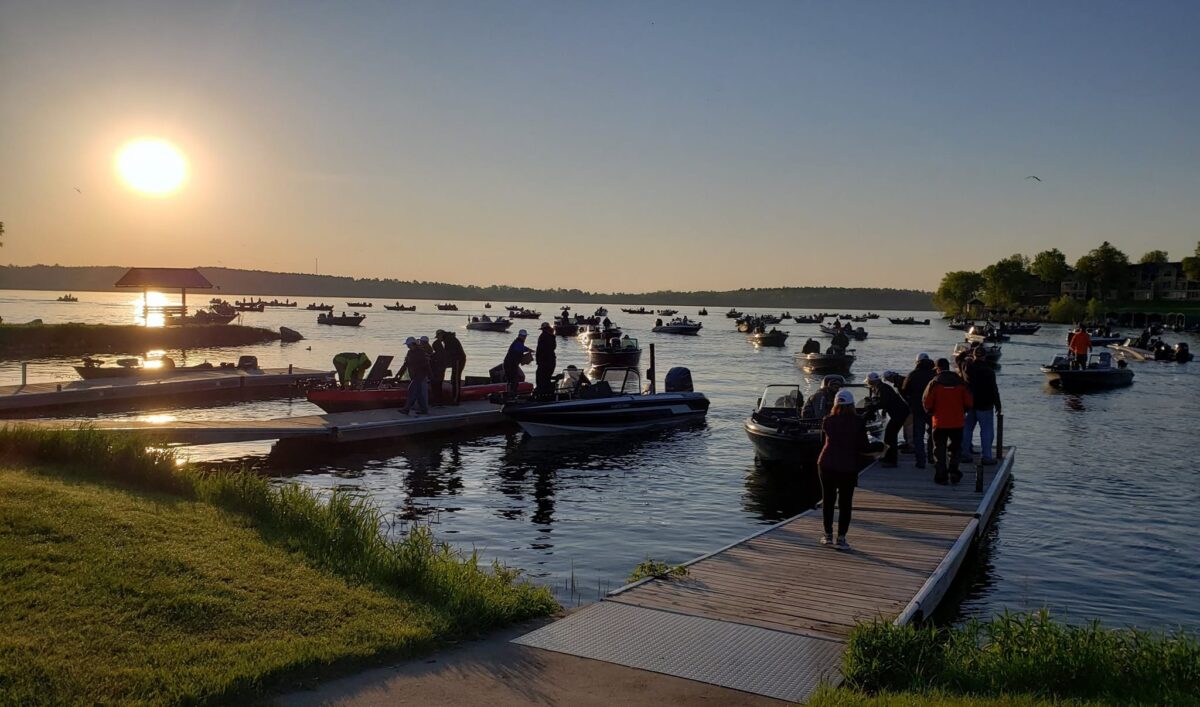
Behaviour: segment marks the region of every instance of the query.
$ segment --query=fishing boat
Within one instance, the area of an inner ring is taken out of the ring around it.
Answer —
[[[1127,337],[1119,333],[1103,333],[1097,330],[1089,330],[1089,336],[1093,346],[1106,346],[1123,342]]]
[[[738,311],[732,308],[724,315],[728,318],[733,319],[737,319],[743,316],[743,313]]]
[[[698,316],[707,316],[709,311],[705,308],[701,308],[698,312]]]
[[[72,303],[78,302],[78,298],[71,294],[65,294],[55,299],[59,302]]]
[[[916,320],[915,318],[910,316],[911,317],[897,318],[888,317],[889,322],[894,325],[929,325],[931,321],[927,318],[923,320]]]
[[[512,326],[513,322],[503,317],[492,318],[487,315],[479,317],[470,317],[466,327],[467,330],[480,331],[505,332]]]
[[[971,353],[973,348],[983,348],[985,362],[993,366],[998,365],[1002,355],[1002,348],[999,344],[978,342],[974,343],[963,342],[956,345],[953,351],[955,357],[965,352]]]
[[[999,326],[999,330],[1002,334],[1013,335],[1032,335],[1037,333],[1042,328],[1040,324],[1029,322],[1002,322]]]
[[[612,367],[636,367],[640,360],[641,350],[636,339],[625,336],[608,338],[597,338],[590,340],[587,350],[589,362],[593,369],[602,369]]]
[[[686,317],[673,319],[666,323],[661,319],[657,319],[655,325],[652,329],[652,332],[656,333],[686,335],[698,335],[702,327],[701,323],[692,321]]]
[[[656,312],[657,315],[662,316],[673,316],[678,314],[678,310],[670,309],[661,309]]]
[[[237,363],[221,363],[217,365],[206,362],[193,366],[176,366],[172,358],[165,356],[153,359],[127,358],[117,359],[112,366],[99,359],[85,357],[82,365],[74,367],[81,378],[88,380],[141,377],[146,378],[166,377],[189,373],[209,371],[229,373],[258,370],[257,358],[253,356],[242,356]]]
[[[581,325],[574,320],[564,311],[563,315],[554,319],[552,323],[555,335],[566,337],[577,336]]]
[[[640,307],[636,308],[622,308],[621,311],[628,314],[637,314],[639,315],[654,314],[653,310],[649,310],[644,307]]]
[[[401,407],[407,403],[408,382],[385,379],[379,386],[366,389],[345,389],[337,387],[309,388],[306,393],[307,400],[323,409],[326,413],[335,413]],[[505,382],[493,383],[489,378],[466,376],[458,399],[463,402],[489,399],[492,394],[504,394],[508,386]],[[449,399],[453,392],[451,382],[442,382],[442,399]],[[533,390],[532,383],[522,382],[518,384],[518,394],[530,394]]]
[[[541,312],[534,310],[527,309],[523,307],[508,307],[509,315],[512,319],[537,319],[541,317]]]
[[[861,327],[853,328],[848,325],[841,327],[829,326],[823,324],[819,326],[820,331],[830,336],[833,336],[840,332],[852,340],[863,341],[867,339],[868,333]]]
[[[948,329],[963,331],[967,331],[975,326],[975,322],[971,320],[953,319],[947,326]]]
[[[619,327],[613,326],[605,327],[601,324],[597,323],[595,324],[584,324],[579,326],[577,335],[579,339],[585,346],[591,341],[599,339],[606,340],[622,336],[623,332]]]
[[[784,317],[768,314],[757,316],[759,322],[766,325],[773,325],[781,323]]]
[[[262,302],[254,302],[240,301],[235,303],[231,306],[234,310],[244,312],[265,312],[266,303]]]
[[[319,304],[315,303],[311,303],[306,306],[306,310],[311,311],[323,311],[330,312],[334,309],[334,305],[330,304],[321,303]]]
[[[820,418],[806,419],[801,417],[803,397],[797,384],[773,384],[767,386],[756,403],[756,407],[744,424],[744,428],[755,450],[756,459],[766,462],[781,462],[810,463],[815,461],[823,443]],[[887,417],[877,411],[873,399],[863,398],[857,405],[858,414],[864,418],[869,436],[876,439],[880,436]]]
[[[774,328],[769,331],[757,331],[750,334],[748,339],[757,346],[766,347],[780,347],[784,346],[789,335],[788,333]]]
[[[386,310],[393,311],[416,311],[416,305],[406,306],[401,304],[397,302],[393,305],[384,304],[383,306]]]
[[[437,310],[442,311],[458,311],[457,305],[450,303],[444,303],[435,305]]]
[[[1009,341],[1010,337],[991,326],[983,327],[976,326],[969,329],[964,338],[967,343],[1000,343]]]
[[[357,314],[345,315],[333,315],[331,312],[319,314],[317,318],[317,323],[320,324],[336,326],[360,326],[366,315]]]
[[[486,309],[488,309],[492,308],[492,306],[490,302],[486,302],[484,305],[485,310]]]
[[[601,318],[608,316],[608,311],[605,307],[601,306],[594,310],[593,316]]]
[[[693,392],[690,371],[685,368],[672,368],[667,374],[663,393],[643,392],[638,371],[631,367],[609,367],[600,379],[586,386],[568,384],[558,389],[553,400],[538,400],[511,402],[502,407],[503,414],[515,421],[531,436],[549,436],[630,432],[700,419],[707,414],[709,400],[701,393]],[[564,375],[563,382],[572,380]]]
[[[796,363],[809,373],[835,373],[848,374],[855,359],[855,349],[838,349],[831,346],[825,352],[807,353],[799,353],[795,354]]]
[[[238,316],[237,312],[231,312],[221,313],[203,309],[199,309],[192,315],[164,314],[164,324],[170,326],[195,325],[225,325],[230,323]]]
[[[1052,363],[1041,369],[1046,376],[1048,385],[1070,392],[1083,392],[1116,388],[1131,385],[1134,377],[1133,371],[1129,369],[1125,360],[1121,359],[1114,363],[1112,353],[1105,351],[1090,357],[1086,367],[1080,367],[1065,355],[1056,356]]]
[[[1131,338],[1120,344],[1112,344],[1107,347],[1123,354],[1126,358],[1141,361],[1161,361],[1183,363],[1193,361],[1193,355],[1190,351],[1188,344],[1179,341],[1174,347],[1158,338],[1152,338],[1148,340]]]
[[[346,305],[352,308],[368,308],[373,307],[373,303],[367,302],[350,302]]]

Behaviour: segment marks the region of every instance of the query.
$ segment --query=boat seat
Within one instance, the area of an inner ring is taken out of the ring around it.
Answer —
[[[583,388],[578,392],[581,399],[593,399],[611,397],[614,395],[610,384],[606,381],[600,380],[587,387]]]
[[[389,376],[391,372],[388,368],[394,359],[392,355],[379,355],[364,380],[368,383],[377,382]]]

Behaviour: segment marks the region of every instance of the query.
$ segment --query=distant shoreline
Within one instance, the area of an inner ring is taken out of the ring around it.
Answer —
[[[364,298],[398,300],[419,299],[448,301],[479,300],[503,304],[510,303],[667,304],[712,307],[748,307],[794,309],[873,309],[933,311],[932,293],[925,291],[877,288],[788,287],[686,292],[664,291],[633,293],[598,293],[574,289],[546,289],[493,285],[485,287],[444,283],[370,279],[223,268],[199,267],[200,271],[215,285],[215,289],[189,292],[194,298],[220,296],[225,292],[254,297],[282,296],[324,298]],[[0,289],[63,292],[112,292],[129,291],[111,287],[128,269],[123,266],[11,266],[0,266]]]

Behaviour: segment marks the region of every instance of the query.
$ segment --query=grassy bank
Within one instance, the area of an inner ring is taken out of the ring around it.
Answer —
[[[882,622],[859,626],[852,633],[843,669],[846,689],[823,691],[817,704],[829,706],[924,704],[927,698],[934,704],[997,705],[1054,704],[1194,704],[1200,689],[1200,643],[1194,635],[1149,633],[1130,629],[1107,629],[1095,623],[1078,626],[1054,621],[1046,611],[1034,614],[1006,614],[988,622],[972,622],[956,627],[898,627]]]
[[[136,355],[158,349],[169,350],[243,346],[280,340],[280,333],[265,328],[234,325],[206,325],[159,327],[148,327],[133,325],[114,325],[67,323],[43,325],[23,324],[0,324],[0,358],[55,356],[82,356],[91,354]]]
[[[366,500],[340,492],[323,499],[294,485],[273,485],[252,474],[201,472],[177,464],[170,454],[145,450],[139,443],[92,431],[60,433],[4,428],[0,430],[0,570],[6,592],[0,592],[0,702],[49,704],[106,702],[204,703],[253,693],[327,669],[426,649],[446,640],[556,610],[548,591],[522,583],[511,570],[483,568],[420,530],[389,540],[378,533],[380,513]]]

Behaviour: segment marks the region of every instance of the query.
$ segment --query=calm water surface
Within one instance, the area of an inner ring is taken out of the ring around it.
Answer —
[[[816,383],[794,366],[792,356],[816,325],[781,325],[794,334],[787,348],[757,350],[735,331],[719,303],[712,303],[701,337],[652,335],[653,316],[626,315],[610,304],[610,317],[644,343],[656,342],[661,372],[676,364],[691,368],[696,384],[713,402],[705,424],[640,436],[551,442],[529,439],[519,432],[431,440],[334,453],[324,458],[287,459],[264,444],[189,448],[184,453],[199,460],[251,457],[277,474],[319,489],[361,489],[399,520],[431,523],[443,539],[525,570],[568,603],[592,601],[616,586],[646,557],[681,563],[811,506],[814,482],[801,470],[768,473],[757,468],[741,425],[764,384],[798,381],[809,392]],[[1063,395],[1047,388],[1038,367],[1062,349],[1066,329],[1052,325],[1005,345],[999,378],[1006,416],[1006,440],[1018,448],[1015,483],[985,549],[971,567],[950,618],[1046,606],[1070,618],[1153,628],[1200,625],[1200,477],[1195,459],[1200,407],[1200,364],[1134,363],[1137,379],[1131,388],[1086,396]],[[376,299],[361,329],[318,327],[313,312],[277,309],[244,314],[244,324],[294,327],[310,338],[298,344],[268,344],[243,350],[170,352],[181,364],[234,359],[239,352],[257,355],[261,364],[330,368],[330,357],[341,351],[402,354],[403,338],[455,327],[468,353],[468,373],[481,374],[500,360],[512,335],[463,331],[466,315],[485,312],[480,302],[462,303],[460,313],[436,313],[432,302],[416,301],[416,313],[387,312]],[[932,326],[893,326],[883,319],[867,323],[870,339],[858,344],[857,376],[872,370],[908,371],[918,351],[945,356],[961,336],[934,318]],[[79,304],[56,304],[53,293],[0,291],[0,314],[6,322],[42,320],[129,323],[137,316],[136,296],[81,292]],[[104,417],[174,419],[245,419],[320,413],[303,399],[294,399],[108,414]],[[71,380],[73,359],[31,361],[29,380]],[[559,342],[559,366],[587,363],[574,339]],[[19,362],[0,362],[0,383],[19,382]],[[538,304],[547,319],[558,305]],[[696,307],[676,307],[694,317]],[[932,313],[901,312],[923,318]]]

